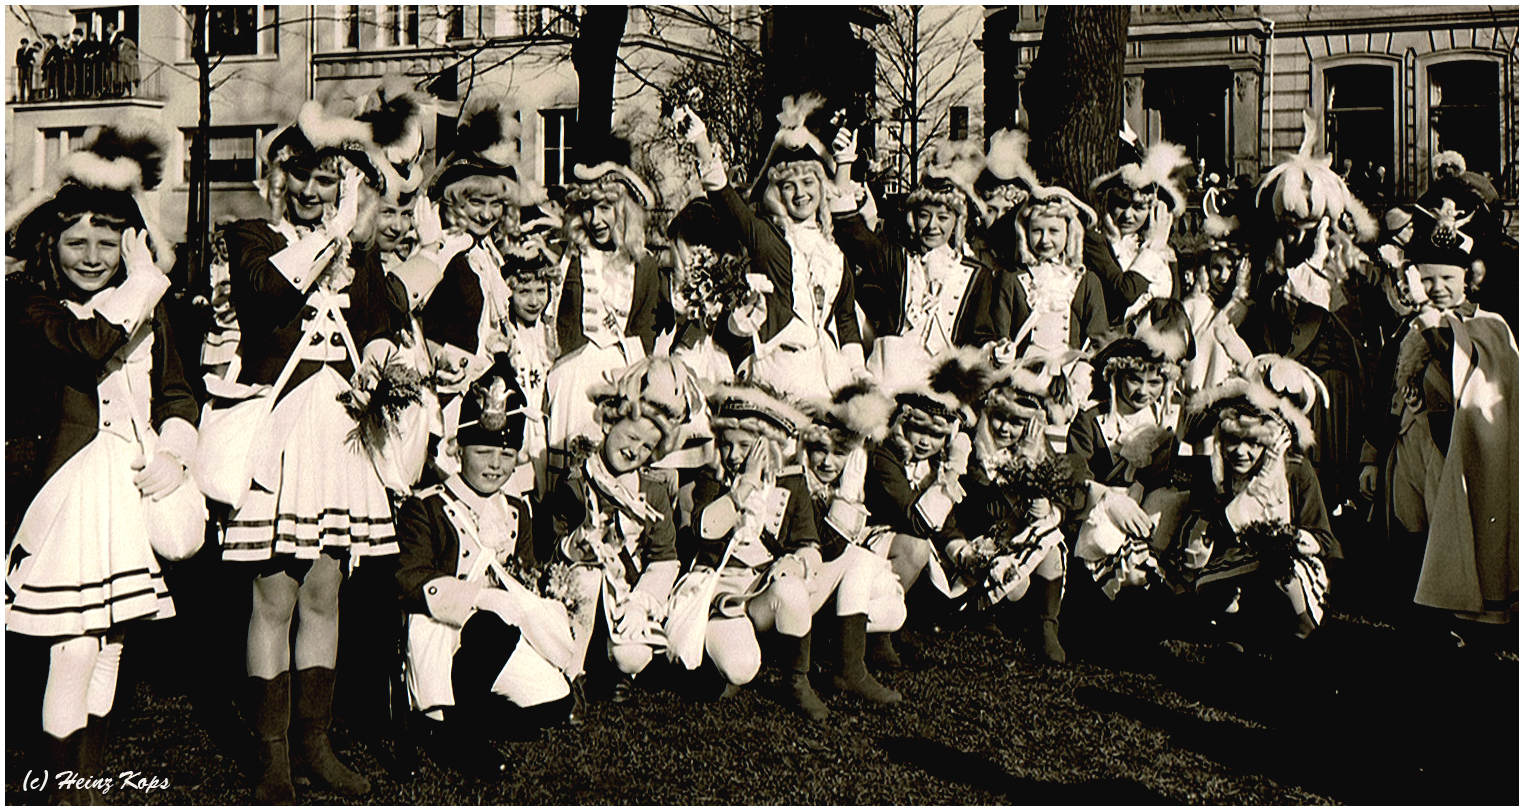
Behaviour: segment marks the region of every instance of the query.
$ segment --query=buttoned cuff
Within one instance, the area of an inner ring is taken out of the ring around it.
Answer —
[[[123,328],[130,336],[149,315],[170,286],[169,277],[155,269],[143,269],[132,274],[101,303],[96,306],[96,313],[110,322]]]
[[[298,290],[304,292],[309,290],[324,269],[316,266],[318,257],[333,241],[329,235],[320,230],[304,236],[270,257],[270,263]]]
[[[184,418],[170,417],[158,429],[158,440],[155,452],[168,454],[186,466],[193,457],[197,446],[198,436],[196,428]]]
[[[421,252],[392,270],[391,274],[402,282],[407,293],[409,310],[417,310],[424,306],[444,275],[445,263],[437,261],[426,252]]]
[[[430,615],[437,620],[458,627],[463,626],[475,610],[475,603],[481,591],[485,588],[484,584],[467,582],[453,578],[441,577],[427,582],[423,589],[425,599]]]
[[[953,500],[942,486],[933,486],[916,503],[915,508],[931,527],[941,528],[947,519],[954,504]]]

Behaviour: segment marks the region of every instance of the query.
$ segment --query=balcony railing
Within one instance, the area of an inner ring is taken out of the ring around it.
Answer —
[[[143,76],[138,64],[109,61],[81,61],[68,60],[44,67],[32,67],[28,72],[16,67],[8,85],[10,100],[16,103],[70,102],[134,98],[162,99],[160,69],[156,67]]]

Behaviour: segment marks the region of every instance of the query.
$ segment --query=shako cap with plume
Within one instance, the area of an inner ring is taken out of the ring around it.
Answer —
[[[383,193],[389,200],[396,202],[418,190],[426,176],[420,161],[424,145],[423,123],[425,115],[436,108],[435,100],[427,93],[416,89],[405,77],[390,74],[363,104],[364,110],[356,119],[369,126],[374,161],[383,178]]]

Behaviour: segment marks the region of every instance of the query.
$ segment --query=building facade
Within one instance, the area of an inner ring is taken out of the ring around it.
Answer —
[[[1490,176],[1501,194],[1516,204],[1518,197],[1518,6],[1156,6],[1133,6],[1127,41],[1125,87],[1126,119],[1147,143],[1163,138],[1180,144],[1211,173],[1256,177],[1301,143],[1304,110],[1323,128],[1323,148],[1368,200],[1411,200],[1422,194],[1431,178],[1433,157],[1445,149],[1461,152],[1471,169]],[[1044,14],[1042,5],[987,8],[984,33],[987,130],[1013,125],[1020,115],[1020,87],[1041,42]]]
[[[442,101],[435,117],[424,125],[427,146],[447,150],[461,105],[481,95],[504,99],[520,121],[518,172],[546,186],[562,182],[573,160],[570,135],[576,121],[578,79],[569,57],[580,8],[575,6],[328,6],[212,6],[204,31],[211,63],[211,126],[208,133],[211,221],[260,216],[268,210],[258,191],[262,178],[260,144],[272,131],[292,121],[305,99],[320,98],[331,111],[352,114],[387,74],[401,74],[430,89]],[[16,65],[8,69],[6,200],[20,200],[48,181],[49,169],[95,125],[136,117],[154,122],[171,137],[164,183],[147,200],[171,239],[183,239],[190,193],[190,154],[199,116],[199,73],[192,56],[192,18],[185,6],[17,6],[6,22],[6,41],[13,54],[23,36],[36,42],[44,34],[66,35],[77,26],[100,37],[109,21],[136,41],[140,81],[130,87],[18,95]],[[661,88],[686,64],[726,60],[722,39],[757,43],[760,27],[754,14],[732,14],[723,7],[710,7],[702,14],[683,14],[681,8],[631,8],[615,76],[615,129],[636,144],[655,144],[637,151],[659,195],[668,200],[685,200],[693,172],[665,170],[679,154],[660,145]]]

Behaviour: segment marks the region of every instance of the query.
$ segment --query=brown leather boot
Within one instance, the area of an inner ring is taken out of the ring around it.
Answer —
[[[309,778],[316,784],[349,796],[362,796],[370,791],[369,781],[363,776],[345,766],[332,751],[328,736],[331,714],[335,670],[329,668],[317,667],[298,670],[296,711],[300,730],[299,757],[295,762],[300,774]]]

